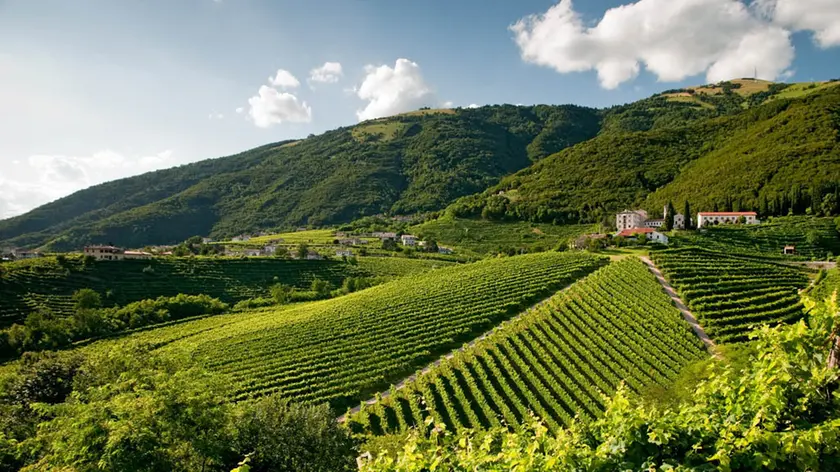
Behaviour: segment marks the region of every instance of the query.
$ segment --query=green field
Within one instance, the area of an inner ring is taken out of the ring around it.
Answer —
[[[270,258],[251,258],[243,259],[194,257],[123,261],[100,261],[86,266],[80,258],[68,257],[63,266],[54,256],[0,265],[0,326],[7,326],[23,318],[41,304],[61,315],[71,314],[72,308],[71,295],[80,288],[90,288],[99,292],[108,306],[122,305],[144,299],[183,294],[206,294],[226,302],[235,302],[245,299],[267,295],[270,285],[280,283],[306,289],[316,277],[329,281],[335,287],[340,287],[346,277],[390,277],[407,275],[447,265],[448,262],[401,258],[362,257],[353,262],[326,260],[290,260]]]
[[[482,254],[506,252],[510,249],[532,251],[550,250],[567,245],[569,241],[582,234],[596,231],[596,225],[567,225],[535,224],[524,222],[503,222],[474,219],[453,218],[449,215],[411,228],[411,231],[423,238],[437,241],[439,245],[450,246]]]
[[[748,333],[760,325],[794,321],[802,317],[803,313],[798,290],[807,287],[808,279],[802,270],[786,265],[693,248],[682,248],[650,253],[651,257],[667,278],[679,291],[711,338],[719,342],[740,342],[748,340]]]
[[[217,316],[139,333],[125,338],[154,344],[167,350],[186,351],[212,370],[226,376],[234,387],[236,400],[242,400],[273,393],[304,403],[327,402],[341,410],[382,389],[451,349],[487,330],[605,263],[607,259],[581,254],[542,253],[538,254],[488,260],[466,265],[443,268],[432,273],[412,275],[375,287],[334,299],[256,312]],[[118,340],[95,343],[90,348],[107,348]]]
[[[425,373],[390,397],[371,406],[367,405],[349,419],[351,429],[375,434],[392,433],[424,425],[424,420],[431,415],[437,424],[445,424],[449,430],[510,426],[516,429],[529,421],[528,412],[533,412],[553,430],[570,425],[574,418],[588,420],[599,416],[605,407],[605,395],[611,395],[622,380],[637,393],[649,385],[668,386],[686,364],[706,357],[702,343],[692,332],[654,277],[638,258],[633,257],[611,264],[577,283],[567,292],[558,294],[520,319]]]
[[[671,240],[673,245],[686,246],[695,246],[719,251],[748,254],[797,260],[808,259],[823,259],[831,255],[840,255],[840,238],[832,218],[820,218],[804,216],[795,216],[791,217],[776,217],[757,225],[733,225],[710,227],[700,231],[680,232]],[[796,249],[796,256],[784,256],[782,252],[785,245],[794,245]]]

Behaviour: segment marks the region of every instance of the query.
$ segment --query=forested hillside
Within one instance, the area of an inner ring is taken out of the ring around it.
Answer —
[[[689,200],[695,210],[761,210],[764,215],[773,214],[802,213],[818,199],[816,207],[827,215],[837,213],[836,181],[840,180],[840,113],[840,86],[818,88],[801,98],[777,98],[753,107],[730,92],[732,103],[739,103],[737,113],[703,119],[704,112],[684,115],[695,120],[683,121],[677,119],[683,106],[704,107],[692,102],[676,102],[660,97],[615,110],[605,120],[605,127],[598,137],[553,155],[503,180],[483,193],[462,198],[449,208],[455,216],[481,216],[488,219],[518,219],[559,223],[596,222],[609,219],[615,212],[634,205],[659,213],[666,202],[673,201],[681,210],[684,200]],[[662,107],[672,119],[651,128],[645,125],[642,131],[628,131],[629,117],[636,116],[641,124],[646,123],[655,106]],[[721,98],[722,111],[732,106]],[[708,114],[721,114],[720,110]]]
[[[73,249],[90,242],[110,241],[127,246],[178,242],[194,234],[227,236],[260,229],[329,224],[383,212],[408,213],[440,209],[461,196],[482,191],[503,177],[566,147],[593,137],[599,130],[600,114],[597,110],[573,106],[547,106],[519,107],[504,105],[476,109],[430,110],[370,121],[293,142],[275,143],[236,155],[142,175],[89,188],[14,218],[0,222],[0,245]]]

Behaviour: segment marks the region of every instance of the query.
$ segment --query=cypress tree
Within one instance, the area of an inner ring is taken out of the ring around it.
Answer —
[[[693,226],[693,222],[691,214],[691,210],[690,205],[688,200],[685,200],[684,205],[683,213],[684,219],[684,225],[683,229],[690,230]]]
[[[672,202],[669,201],[666,208],[665,220],[664,224],[666,231],[670,231],[674,229],[674,220],[675,210]]]

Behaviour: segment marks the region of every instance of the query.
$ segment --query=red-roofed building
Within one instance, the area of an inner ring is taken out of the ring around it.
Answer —
[[[643,235],[648,240],[657,242],[663,244],[668,244],[668,238],[665,234],[661,233],[650,227],[638,227],[636,228],[631,228],[620,231],[616,236],[627,238],[639,237]]]
[[[723,224],[738,224],[743,222],[745,224],[759,224],[760,222],[757,217],[757,212],[699,212],[697,215],[697,227],[700,228],[708,226]]]

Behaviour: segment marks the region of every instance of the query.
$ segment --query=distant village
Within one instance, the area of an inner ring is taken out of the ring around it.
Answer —
[[[213,246],[215,255],[231,257],[274,257],[281,253],[290,259],[322,260],[330,255],[310,248],[306,243],[290,244],[280,237],[272,238],[270,233],[262,232],[255,234],[241,234],[233,237],[228,241],[216,241],[208,237],[201,238],[201,244]],[[399,245],[405,248],[411,248],[425,252],[433,252],[443,255],[450,255],[454,253],[453,249],[424,241],[411,234],[399,234],[392,232],[378,232],[354,234],[339,231],[334,233],[335,238],[329,246],[331,252],[338,258],[355,257],[354,249],[362,255],[367,252],[366,247],[373,241],[379,240],[382,248],[395,248]],[[150,246],[145,251],[131,250],[108,243],[104,245],[90,245],[83,248],[82,254],[99,261],[145,260],[158,256],[164,257],[176,255],[177,246],[172,245]],[[0,257],[5,261],[40,258],[45,256],[41,252],[15,248],[8,248],[0,251]],[[291,246],[304,246],[304,251],[288,251]],[[260,243],[249,244],[254,238],[260,238]],[[308,231],[308,228],[297,228],[298,232]],[[284,251],[279,250],[285,247]]]
[[[624,210],[616,215],[616,232],[615,237],[632,238],[644,237],[650,241],[666,245],[669,241],[667,236],[659,230],[665,227],[665,222],[668,217],[668,206],[663,209],[663,219],[651,219],[645,210]],[[733,224],[760,224],[756,212],[698,212],[695,227],[699,229],[711,226]],[[692,229],[691,225],[686,224],[692,221],[680,213],[674,213],[673,218],[673,229]]]

